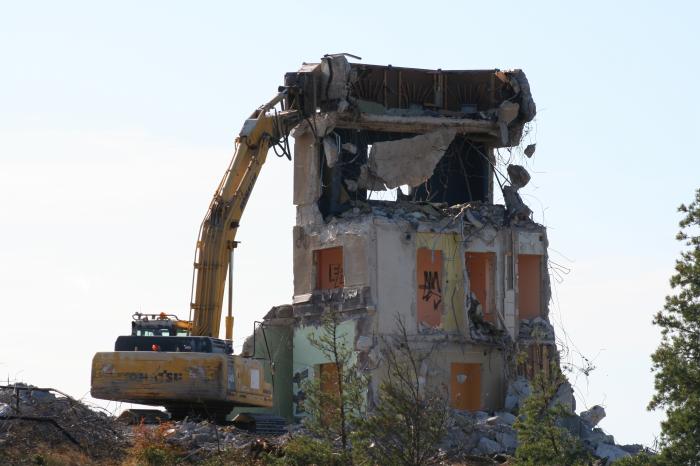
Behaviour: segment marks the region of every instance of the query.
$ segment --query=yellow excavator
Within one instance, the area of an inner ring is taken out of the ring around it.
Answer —
[[[272,385],[265,375],[267,361],[234,355],[232,349],[233,317],[231,304],[233,252],[237,244],[235,240],[241,218],[269,149],[274,148],[278,155],[291,158],[287,141],[288,133],[304,116],[302,111],[286,108],[285,103],[289,98],[289,88],[281,87],[278,94],[266,104],[257,109],[246,121],[236,141],[235,153],[215,194],[200,228],[195,255],[190,320],[179,320],[175,315],[134,313],[131,335],[117,337],[114,352],[98,352],[92,360],[91,393],[94,398],[165,407],[175,420],[193,413],[222,421],[236,406],[272,407]],[[226,339],[218,339],[227,274],[229,276],[228,311],[225,321]]]

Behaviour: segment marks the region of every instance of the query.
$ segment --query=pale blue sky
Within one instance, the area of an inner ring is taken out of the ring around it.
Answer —
[[[194,246],[198,226],[231,154],[233,140],[247,114],[274,94],[285,73],[328,52],[352,52],[368,63],[444,69],[521,68],[527,72],[538,108],[536,131],[537,153],[528,165],[533,177],[525,198],[549,230],[552,259],[572,270],[556,288],[557,303],[550,308],[560,334],[598,366],[589,377],[576,379],[579,405],[604,403],[609,415],[600,425],[622,442],[652,443],[661,416],[644,411],[653,389],[648,360],[659,338],[650,318],[662,304],[676,254],[677,205],[689,200],[700,183],[694,137],[700,123],[698,9],[694,2],[587,2],[574,5],[561,2],[196,2],[0,2],[0,287],[5,318],[0,333],[0,376],[55,387],[81,397],[89,390],[89,361],[96,350],[110,350],[117,335],[127,333],[132,311],[187,313]],[[273,305],[291,301],[291,269],[291,163],[272,157],[247,209],[239,237],[243,241],[237,261],[237,337],[249,334],[253,322]]]

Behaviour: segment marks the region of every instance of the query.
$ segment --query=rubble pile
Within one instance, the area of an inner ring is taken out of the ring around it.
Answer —
[[[499,412],[492,415],[482,411],[470,412],[454,410],[449,418],[447,434],[441,446],[442,454],[446,459],[457,460],[463,459],[469,456],[490,456],[501,453],[513,455],[517,446],[517,437],[513,425],[517,416],[507,412]]]
[[[234,426],[220,426],[208,421],[197,422],[186,419],[182,421],[169,423],[170,428],[163,432],[166,442],[188,452],[186,456],[193,461],[209,456],[211,453],[225,450],[246,448],[256,439],[254,435]]]
[[[555,339],[555,334],[553,326],[547,321],[541,317],[536,317],[532,319],[521,319],[519,326],[518,340],[522,342],[554,343]]]
[[[51,388],[39,388],[23,384],[0,386],[0,450],[26,453],[36,451],[41,447],[70,449],[79,451],[96,461],[115,459],[119,456],[127,442],[124,429],[112,416],[95,410],[80,401]]]
[[[498,228],[517,222],[521,227],[530,224],[537,226],[532,220],[526,219],[509,218],[506,206],[477,201],[462,204],[450,205],[445,203],[425,202],[415,202],[403,200],[392,201],[371,200],[367,201],[349,201],[350,208],[329,220],[333,222],[337,219],[355,219],[367,215],[384,218],[390,220],[404,220],[416,226],[421,222],[436,223],[443,229],[454,227],[463,227],[465,231],[480,230],[487,226]]]
[[[221,452],[240,451],[247,456],[256,457],[261,453],[281,450],[292,437],[310,434],[303,426],[296,424],[288,425],[286,434],[274,436],[264,436],[250,432],[232,425],[219,425],[206,420],[191,420],[187,418],[181,421],[167,421],[161,424],[137,426],[133,428],[132,437],[151,434],[162,435],[163,442],[179,452],[181,460],[196,464]],[[133,438],[135,444],[137,439]]]
[[[478,457],[493,457],[497,455],[514,455],[518,444],[516,431],[514,426],[517,416],[507,411],[491,413],[480,411],[472,412],[453,410],[449,419],[447,434],[440,447],[442,461],[448,463]],[[621,458],[637,454],[645,450],[642,445],[617,445],[613,437],[595,425],[605,416],[605,409],[597,405],[577,415],[573,412],[560,420],[560,424],[581,440],[591,454],[609,464]],[[520,387],[525,397],[529,394],[529,388]],[[552,402],[557,402],[557,396]]]

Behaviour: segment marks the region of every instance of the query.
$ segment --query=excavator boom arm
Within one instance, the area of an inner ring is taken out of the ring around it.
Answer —
[[[193,326],[192,335],[218,337],[222,310],[223,296],[228,268],[232,251],[236,244],[235,240],[242,215],[262,167],[265,162],[269,148],[280,139],[286,137],[291,129],[300,119],[298,111],[273,111],[274,107],[286,97],[286,91],[282,91],[266,104],[255,111],[245,123],[237,141],[233,157],[216,191],[200,228],[195,254],[191,308]]]

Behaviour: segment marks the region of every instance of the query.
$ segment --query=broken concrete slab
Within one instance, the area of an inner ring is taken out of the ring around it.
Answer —
[[[418,186],[427,180],[433,173],[437,164],[444,155],[455,136],[456,130],[445,129],[425,134],[393,141],[379,142],[372,145],[369,155],[369,174],[383,180],[387,187],[392,189],[403,185],[414,187]]]

